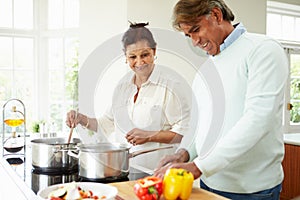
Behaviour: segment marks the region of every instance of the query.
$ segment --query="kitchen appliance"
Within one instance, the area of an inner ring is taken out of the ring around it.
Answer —
[[[36,169],[32,169],[30,176],[31,176],[31,181],[30,179],[31,184],[31,188],[36,194],[40,189],[45,188],[49,186],[61,183],[68,183],[70,182],[79,180],[78,176],[78,172],[60,173],[42,173],[39,171],[34,170]]]
[[[26,145],[26,122],[25,105],[21,100],[17,99],[9,99],[3,106],[3,118],[2,145],[3,147],[2,152],[2,156],[6,158],[8,162],[15,165],[18,163],[22,163],[20,160],[24,161],[25,159],[26,149],[24,148]]]
[[[68,173],[73,172],[78,170],[78,159],[73,157],[68,154],[68,149],[76,149],[77,145],[79,145],[81,141],[77,138],[73,138],[69,144],[67,138],[43,138],[31,140],[32,156],[32,165],[35,169],[36,172],[47,173]]]
[[[100,180],[108,178],[122,177],[126,177],[129,173],[129,159],[136,156],[150,152],[165,149],[172,148],[172,146],[166,146],[138,151],[130,153],[129,151],[132,146],[128,144],[112,143],[99,143],[97,144],[87,144],[89,145],[82,144],[78,146],[79,150],[78,154],[75,154],[70,151],[68,153],[69,155],[79,159],[79,176],[85,179]]]
[[[67,171],[56,172],[58,171],[52,172],[39,170],[39,168],[34,168],[32,165],[32,156],[31,152],[32,144],[28,141],[29,145],[26,146],[26,159],[23,163],[16,165],[12,166],[17,175],[25,182],[28,187],[32,189],[36,193],[41,189],[55,184],[71,182],[73,181],[80,182],[90,182],[109,183],[127,181],[131,181],[151,175],[145,172],[138,168],[133,167],[129,167],[129,170],[127,174],[123,176],[111,177],[104,178],[100,179],[92,179],[81,177],[80,178],[78,169],[73,171],[65,172]]]

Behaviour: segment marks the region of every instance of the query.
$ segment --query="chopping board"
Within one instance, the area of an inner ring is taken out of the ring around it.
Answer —
[[[133,189],[135,182],[136,181],[127,181],[125,182],[120,182],[110,183],[110,185],[115,186],[118,190],[118,195],[116,199],[117,200],[139,200],[135,194],[133,190]],[[201,199],[206,200],[229,200],[226,198],[218,195],[199,188],[193,188],[192,191],[191,195],[189,199],[190,200],[197,200]],[[162,196],[161,200],[165,199]]]

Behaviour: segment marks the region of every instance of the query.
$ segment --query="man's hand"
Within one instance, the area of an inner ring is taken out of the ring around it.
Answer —
[[[185,169],[193,174],[194,178],[194,180],[200,177],[201,173],[201,172],[197,166],[196,166],[194,162],[189,162],[187,163],[169,163],[166,165],[160,168],[157,168],[154,173],[154,176],[158,177],[162,179],[163,179],[164,175],[169,168],[180,168]]]
[[[181,149],[177,151],[177,153],[171,155],[167,155],[162,158],[159,163],[157,167],[157,169],[161,168],[169,163],[174,163],[187,162],[189,160],[189,156],[188,152],[184,149]]]

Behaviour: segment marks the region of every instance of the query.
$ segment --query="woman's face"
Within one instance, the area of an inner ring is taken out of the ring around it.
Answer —
[[[148,42],[144,40],[140,41],[137,41],[139,42],[126,46],[126,58],[128,62],[130,67],[137,75],[148,76],[150,75],[152,71],[154,66],[154,62],[155,50],[149,47]]]

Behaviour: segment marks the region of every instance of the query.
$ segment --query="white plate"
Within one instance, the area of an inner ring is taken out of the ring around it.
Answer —
[[[116,187],[101,183],[89,182],[76,182],[76,186],[78,186],[84,190],[90,190],[94,193],[93,194],[98,196],[99,198],[104,195],[105,196],[106,196],[105,200],[113,200],[117,194],[118,192],[117,188]],[[61,187],[65,187],[67,184],[71,184],[69,183],[65,183],[63,184],[59,184],[53,185],[43,189],[39,190],[37,194],[41,199],[48,199],[48,194],[53,191],[56,190]]]

